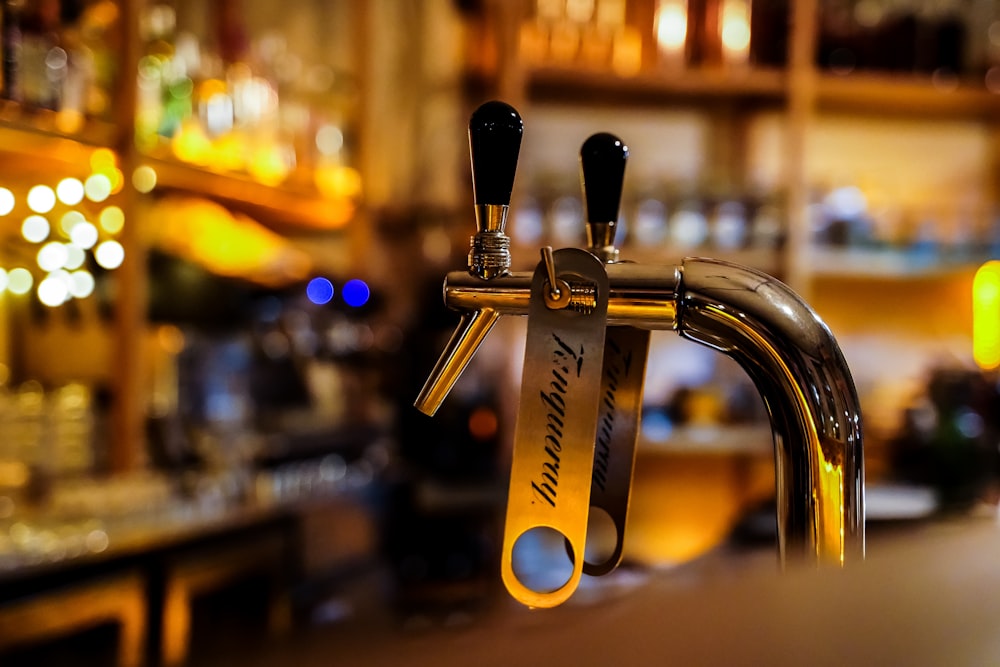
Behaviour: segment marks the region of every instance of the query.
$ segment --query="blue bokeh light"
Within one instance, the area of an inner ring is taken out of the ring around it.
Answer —
[[[329,303],[332,299],[334,294],[334,288],[332,283],[329,279],[322,277],[316,277],[309,281],[306,288],[306,296],[313,304],[322,305]]]
[[[350,279],[343,285],[342,294],[345,303],[352,307],[360,307],[366,304],[370,297],[370,288],[363,280],[357,279]]]

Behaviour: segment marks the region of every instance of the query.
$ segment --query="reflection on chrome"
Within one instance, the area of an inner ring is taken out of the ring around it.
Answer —
[[[760,393],[771,420],[775,450],[779,552],[782,562],[794,557],[841,564],[864,556],[864,484],[860,405],[849,368],[830,330],[809,306],[784,284],[760,271],[716,260],[688,258],[678,267],[625,264],[607,264],[610,287],[608,323],[652,329],[673,329],[685,338],[713,348],[734,358],[746,371]],[[446,305],[463,312],[463,319],[414,405],[432,415],[500,315],[527,315],[530,295],[530,274],[514,273],[487,281],[459,272],[448,274],[444,289]],[[489,327],[480,323],[485,312]]]
[[[569,351],[560,334],[572,337],[578,377],[590,377],[592,364],[584,366],[584,349],[609,345],[601,328],[621,325],[635,329],[664,329],[733,357],[754,381],[770,418],[775,449],[778,544],[780,560],[803,559],[840,565],[864,556],[864,478],[859,400],[848,366],[828,327],[794,292],[775,278],[750,268],[714,260],[690,258],[677,267],[619,262],[613,245],[628,149],[616,136],[601,132],[586,140],[580,154],[587,213],[588,252],[599,260],[597,268],[570,260],[574,252],[544,248],[533,290],[533,273],[510,271],[509,241],[504,229],[523,128],[518,112],[500,101],[483,103],[471,116],[469,133],[477,223],[466,272],[449,273],[444,284],[444,303],[461,314],[460,322],[416,400],[418,410],[433,415],[501,316],[530,314],[526,358],[540,359],[541,344],[556,339]],[[586,475],[580,475],[580,451],[593,446],[596,420],[583,425],[566,417],[561,405],[546,415],[522,400],[515,437],[511,488],[529,455],[518,458],[519,444],[533,438],[535,430],[553,429],[550,445],[533,465],[547,466],[550,482],[566,500],[559,508],[547,495],[551,510],[526,502],[509,502],[506,529],[501,569],[509,591],[527,606],[553,606],[568,598],[579,581],[579,562],[568,582],[551,591],[528,589],[512,575],[512,544],[531,530],[579,525],[579,518],[587,518],[595,497]],[[560,317],[558,310],[572,311],[571,284],[583,276],[592,288],[601,318]],[[591,394],[559,384],[562,405],[590,406]],[[538,391],[549,379],[544,370],[525,364],[525,387]],[[580,544],[560,530],[571,554]],[[619,487],[628,504],[629,485],[624,476]],[[641,395],[641,375],[628,393]],[[577,417],[591,417],[590,407],[581,407]],[[631,416],[641,403],[638,399],[626,411]],[[544,323],[533,338],[531,324]],[[564,266],[555,261],[557,254],[566,258]]]

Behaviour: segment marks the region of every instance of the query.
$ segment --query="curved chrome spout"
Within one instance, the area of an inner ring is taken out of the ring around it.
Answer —
[[[864,557],[864,481],[860,405],[849,368],[831,332],[818,316],[788,286],[761,272],[717,260],[689,259],[683,262],[678,290],[675,328],[681,336],[714,348],[734,358],[750,376],[761,395],[771,420],[775,449],[779,551],[782,561],[812,555],[818,560],[839,563]]]
[[[771,420],[775,448],[778,540],[781,563],[801,559],[841,564],[864,557],[864,477],[860,406],[850,370],[830,330],[810,307],[786,285],[768,275],[746,267],[710,259],[687,258],[680,267],[621,263],[606,265],[609,280],[608,323],[651,329],[671,329],[688,339],[716,349],[734,358],[745,369],[760,393]],[[449,273],[444,286],[445,304],[465,314],[484,311],[489,326],[502,315],[527,315],[530,301],[530,274],[514,273],[487,281],[462,272]],[[417,407],[431,415],[490,329],[476,323],[482,320],[466,316],[417,400]]]

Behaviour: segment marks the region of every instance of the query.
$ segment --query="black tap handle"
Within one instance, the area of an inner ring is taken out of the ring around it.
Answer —
[[[615,223],[618,218],[623,186],[625,167],[629,151],[623,141],[614,135],[604,132],[593,134],[583,144],[580,151],[582,182],[586,206],[586,223]]]
[[[483,104],[471,115],[469,127],[469,137],[473,179],[474,199],[476,205],[498,204],[509,206],[523,131],[523,122],[517,111],[508,104],[498,101],[491,101]]]

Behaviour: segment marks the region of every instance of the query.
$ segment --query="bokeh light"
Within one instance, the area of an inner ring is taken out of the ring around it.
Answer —
[[[309,281],[306,288],[306,297],[313,303],[319,305],[327,304],[332,300],[334,293],[334,289],[333,285],[329,279],[322,277],[316,277]]]
[[[86,218],[81,212],[75,210],[71,210],[63,214],[59,223],[60,229],[65,236],[70,237],[75,226],[80,223],[85,222]]]
[[[89,296],[93,293],[95,286],[95,280],[93,276],[89,271],[83,270],[78,270],[70,273],[70,294],[76,298],[85,298]]]
[[[120,232],[124,225],[125,216],[121,208],[113,205],[105,208],[100,212],[98,220],[101,228],[110,234],[116,234]]]
[[[74,226],[71,231],[70,236],[73,243],[77,246],[84,249],[90,249],[97,243],[99,234],[97,228],[90,222],[84,221]]]
[[[30,209],[37,213],[46,213],[52,210],[56,203],[56,195],[52,188],[45,185],[35,185],[29,191],[27,197],[27,203]]]
[[[84,185],[85,194],[88,199],[95,202],[102,202],[110,196],[112,189],[112,184],[109,178],[104,174],[91,174],[87,179]]]
[[[113,151],[107,148],[98,148],[91,154],[90,161],[90,167],[93,172],[101,172],[106,170],[115,168],[117,165],[117,156]]]
[[[119,267],[124,260],[124,249],[121,244],[113,240],[103,242],[98,245],[95,251],[95,259],[100,266],[106,269],[115,269]]]
[[[26,269],[22,267],[18,267],[9,271],[8,276],[8,291],[15,294],[22,295],[28,293],[31,289],[33,285],[33,278],[30,272]]]
[[[84,263],[86,259],[86,254],[83,248],[75,245],[67,245],[67,257],[63,267],[69,270],[74,270],[80,268]]]
[[[54,241],[46,244],[37,252],[37,262],[39,267],[43,270],[49,272],[55,271],[64,267],[68,257],[68,251],[67,246],[59,242]]]
[[[53,307],[63,304],[70,296],[68,281],[63,279],[61,275],[52,274],[43,279],[39,284],[37,290],[37,294],[40,301],[46,306]]]
[[[342,296],[346,304],[353,307],[360,307],[366,304],[370,297],[370,288],[363,280],[357,279],[351,279],[346,282],[342,289]]]
[[[26,240],[32,243],[39,243],[43,241],[48,237],[51,230],[49,222],[46,218],[40,215],[31,215],[24,219],[22,223],[21,230],[22,237]]]
[[[56,188],[56,193],[58,200],[64,204],[72,206],[81,202],[84,197],[84,188],[83,184],[79,179],[73,178],[65,178],[59,182]]]
[[[13,209],[15,205],[15,198],[13,194],[9,189],[0,187],[0,216],[8,215]]]
[[[157,175],[155,171],[152,167],[143,165],[138,167],[133,171],[132,180],[133,187],[139,192],[145,194],[149,193],[155,188],[157,181]]]

